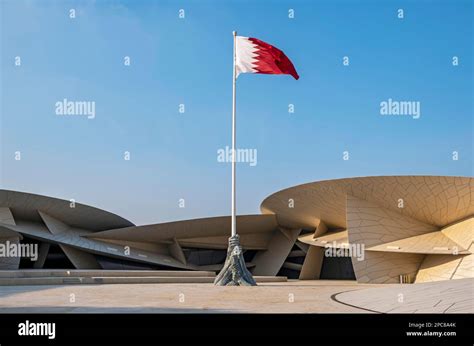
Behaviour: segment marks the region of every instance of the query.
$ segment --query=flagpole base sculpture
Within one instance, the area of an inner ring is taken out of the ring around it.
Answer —
[[[226,260],[222,270],[217,276],[214,282],[215,285],[222,286],[256,286],[256,282],[246,267],[242,249],[240,245],[240,236],[237,234],[229,238],[229,243]]]

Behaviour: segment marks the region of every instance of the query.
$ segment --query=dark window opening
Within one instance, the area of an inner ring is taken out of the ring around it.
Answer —
[[[350,256],[344,257],[327,257],[325,256],[323,260],[320,276],[320,279],[325,280],[356,280],[351,258]]]
[[[298,279],[300,274],[300,272],[296,270],[282,267],[278,273],[277,276],[285,276],[289,279]]]
[[[224,263],[227,254],[227,250],[221,249],[203,249],[191,248],[187,248],[182,250],[185,255],[187,263],[190,264],[199,266],[208,265],[220,264]]]
[[[36,261],[32,261],[31,258],[24,257],[20,257],[19,269],[32,269]],[[22,240],[20,240],[20,244],[32,244],[37,247],[38,251],[38,257],[39,255],[39,251],[41,242],[38,241],[34,239],[27,237],[24,236]]]
[[[75,267],[60,247],[61,246],[54,244],[50,244],[49,251],[42,269],[75,269]]]

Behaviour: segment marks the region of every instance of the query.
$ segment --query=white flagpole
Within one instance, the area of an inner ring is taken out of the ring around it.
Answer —
[[[226,260],[222,269],[216,277],[214,283],[215,285],[224,286],[230,285],[245,286],[256,286],[256,282],[246,267],[245,261],[236,228],[236,162],[237,158],[236,151],[236,38],[237,32],[233,31],[234,44],[233,59],[233,97],[232,120],[232,196],[231,231],[231,236],[229,239],[229,243]]]
[[[231,236],[233,237],[237,234],[236,225],[236,38],[237,32],[233,31],[234,46],[233,49],[233,94],[232,117],[232,196],[231,227]]]

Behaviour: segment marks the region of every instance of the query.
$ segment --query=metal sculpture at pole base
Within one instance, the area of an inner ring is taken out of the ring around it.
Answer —
[[[218,286],[255,286],[257,285],[251,274],[246,267],[242,249],[240,245],[240,239],[238,234],[237,234],[229,238],[229,243],[226,260],[222,269],[215,279],[214,284]]]

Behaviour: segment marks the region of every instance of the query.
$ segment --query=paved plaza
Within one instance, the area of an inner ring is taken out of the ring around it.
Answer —
[[[434,283],[406,285],[392,284],[388,285],[358,284],[354,281],[337,281],[317,280],[262,283],[255,287],[217,287],[211,284],[133,284],[26,286],[0,286],[0,313],[58,312],[79,313],[260,313],[363,313],[392,312],[473,312],[473,296],[474,280],[468,279]]]

